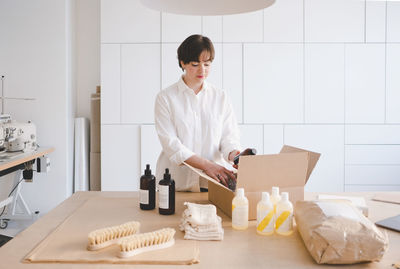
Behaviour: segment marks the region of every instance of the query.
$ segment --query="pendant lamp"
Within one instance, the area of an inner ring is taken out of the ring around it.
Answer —
[[[149,8],[162,12],[179,14],[186,15],[212,16],[219,15],[226,15],[250,12],[266,8],[273,4],[276,0],[141,0],[142,4]]]

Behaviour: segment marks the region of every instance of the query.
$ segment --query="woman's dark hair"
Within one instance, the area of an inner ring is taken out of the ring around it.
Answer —
[[[213,61],[215,55],[214,46],[209,38],[201,35],[192,35],[187,38],[182,42],[177,51],[179,67],[183,69],[181,65],[181,60],[185,64],[192,62],[198,62],[201,54],[204,50],[210,54],[210,61]]]

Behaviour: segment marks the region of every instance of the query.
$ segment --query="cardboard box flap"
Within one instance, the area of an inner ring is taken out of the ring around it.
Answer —
[[[193,167],[185,162],[182,163],[185,165],[200,176],[201,177],[205,178],[207,180],[212,183],[222,187],[231,192],[232,192],[231,190],[218,182],[214,179],[210,177],[202,171],[199,169]]]
[[[209,201],[215,205],[221,210],[228,216],[231,217],[232,203],[232,199],[234,198],[235,194],[230,189],[226,188],[224,188],[221,184],[212,182],[213,181],[209,181],[208,188],[208,197]]]
[[[269,190],[271,186],[290,187],[300,186],[302,187],[305,185],[308,168],[308,164],[309,156],[308,152],[297,152],[289,154],[259,155],[251,156],[241,156],[238,172],[237,187],[245,188],[246,192],[255,192],[261,190]]]
[[[286,145],[284,145],[281,150],[280,153],[290,153],[301,152],[305,152],[309,153],[309,158],[308,169],[305,183],[307,182],[320,157],[321,154],[319,153],[313,152],[298,148]]]

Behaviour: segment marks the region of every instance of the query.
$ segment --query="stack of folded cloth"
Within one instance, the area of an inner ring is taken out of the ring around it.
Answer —
[[[181,231],[185,231],[184,239],[203,240],[223,240],[224,231],[221,224],[221,219],[216,213],[216,207],[210,204],[206,205],[185,202],[187,209],[183,212],[181,222],[179,227]]]

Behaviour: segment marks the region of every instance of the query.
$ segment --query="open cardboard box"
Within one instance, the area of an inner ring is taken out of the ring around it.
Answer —
[[[308,180],[321,154],[302,149],[284,145],[279,154],[244,156],[240,156],[239,166],[237,176],[237,184],[236,188],[244,188],[246,196],[249,201],[249,220],[253,220],[257,218],[256,211],[257,204],[261,199],[261,192],[266,191],[270,192],[272,187],[276,186],[280,187],[280,192],[289,192],[289,199],[294,204],[299,200],[304,200],[304,187]],[[208,180],[208,199],[228,216],[232,217],[232,203],[235,193],[201,171],[185,163],[184,164],[204,178]]]

